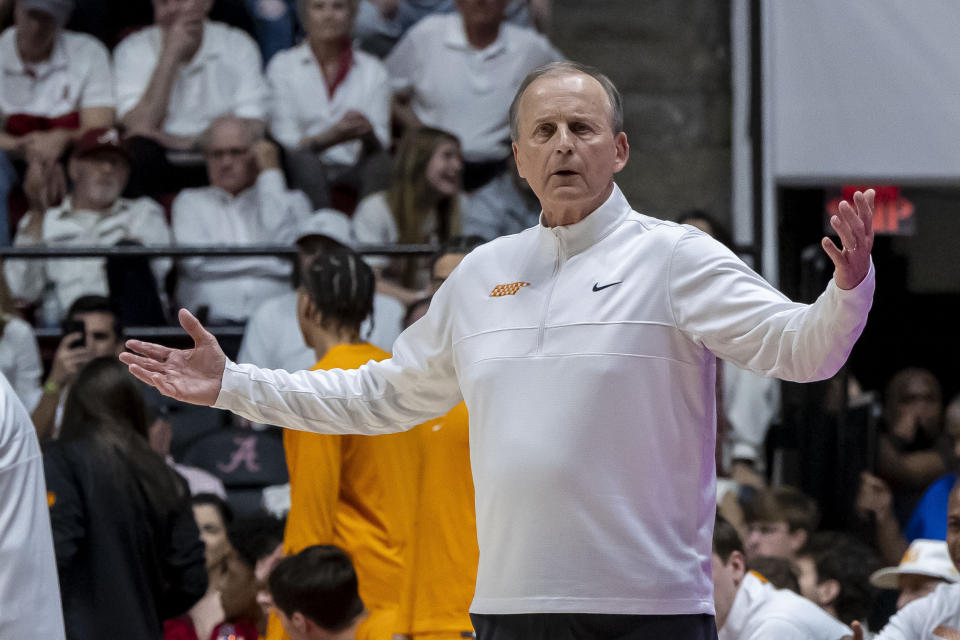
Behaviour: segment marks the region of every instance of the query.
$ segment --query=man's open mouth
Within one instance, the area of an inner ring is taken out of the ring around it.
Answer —
[[[554,172],[554,175],[567,176],[572,176],[577,175],[577,172],[572,170],[560,170]]]

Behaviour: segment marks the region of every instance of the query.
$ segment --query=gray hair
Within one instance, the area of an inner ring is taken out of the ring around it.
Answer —
[[[200,150],[208,151],[214,131],[222,126],[229,124],[236,124],[241,126],[248,138],[248,144],[251,146],[265,137],[265,126],[263,122],[259,120],[241,117],[228,113],[216,117],[199,137],[198,146]]]
[[[550,62],[535,69],[527,75],[519,87],[509,109],[510,132],[512,141],[516,141],[519,136],[518,112],[521,99],[528,87],[537,80],[544,77],[565,75],[579,73],[587,75],[598,81],[606,92],[611,111],[611,127],[614,134],[620,133],[623,129],[623,106],[620,92],[609,78],[594,67],[571,61]]]

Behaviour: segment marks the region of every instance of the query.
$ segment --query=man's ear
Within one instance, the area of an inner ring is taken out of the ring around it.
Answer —
[[[833,579],[828,579],[818,584],[816,588],[818,603],[821,607],[825,607],[832,606],[838,597],[841,589],[839,582]]]
[[[300,612],[296,610],[290,618],[290,620],[295,629],[301,634],[305,635],[311,629],[312,621]]]
[[[512,142],[511,146],[517,172],[520,177],[525,179],[524,172],[521,165],[518,146],[516,142]]]
[[[625,167],[629,158],[629,145],[625,131],[615,135],[616,156],[616,160],[613,172],[618,173]]]

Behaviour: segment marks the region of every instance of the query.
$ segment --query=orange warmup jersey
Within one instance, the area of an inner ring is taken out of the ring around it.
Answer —
[[[412,539],[404,558],[407,567],[401,599],[400,622],[404,632],[415,637],[447,632],[452,637],[460,637],[460,632],[473,629],[468,612],[474,593],[477,571],[478,553],[474,501],[474,488],[470,463],[468,423],[468,414],[465,404],[461,403],[444,416],[412,429],[419,451],[419,471],[417,475],[417,499],[414,523],[416,534]]]
[[[389,640],[396,629],[396,618],[403,575],[403,558],[415,507],[415,486],[417,442],[413,431],[382,436],[326,435],[285,429],[284,444],[291,487],[291,509],[287,520],[284,543],[286,554],[295,553],[314,544],[334,544],[346,550],[355,565],[361,597],[371,614],[358,631],[358,638]],[[315,366],[315,370],[356,368],[369,361],[388,359],[390,355],[369,343],[334,346]],[[268,640],[278,640],[285,637],[275,615],[271,620]]]

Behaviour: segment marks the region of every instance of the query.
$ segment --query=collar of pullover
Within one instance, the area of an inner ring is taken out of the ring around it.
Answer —
[[[590,247],[604,238],[617,228],[631,210],[630,206],[618,186],[614,183],[612,192],[606,201],[599,207],[575,224],[550,227],[545,226],[542,211],[540,218],[540,228],[541,236],[552,241],[553,237],[562,246],[564,255],[570,257]]]

